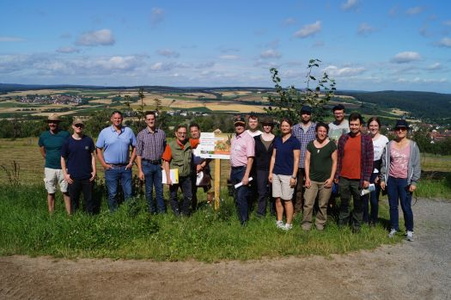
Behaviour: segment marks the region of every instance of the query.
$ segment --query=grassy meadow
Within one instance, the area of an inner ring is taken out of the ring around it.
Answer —
[[[252,212],[250,221],[247,227],[241,227],[236,216],[233,198],[229,196],[225,187],[229,171],[229,161],[221,160],[221,200],[219,210],[215,210],[205,202],[206,196],[199,190],[200,209],[188,218],[180,218],[173,215],[169,208],[167,214],[154,216],[148,214],[145,200],[140,192],[130,203],[122,205],[116,213],[109,213],[106,204],[104,186],[97,186],[96,195],[101,202],[101,213],[94,216],[78,213],[69,217],[65,214],[60,193],[57,197],[56,211],[52,216],[47,212],[46,201],[46,193],[43,183],[43,160],[39,153],[36,137],[16,140],[2,140],[0,144],[0,185],[2,192],[0,196],[0,255],[24,255],[37,256],[46,255],[69,258],[97,258],[150,259],[158,261],[171,261],[196,260],[208,262],[231,259],[244,260],[289,256],[330,255],[365,249],[373,249],[383,244],[391,244],[399,242],[403,237],[388,239],[386,230],[388,213],[386,196],[381,198],[379,226],[372,228],[364,225],[360,234],[354,234],[348,229],[338,229],[333,219],[329,219],[326,230],[321,232],[314,229],[309,232],[302,231],[299,225],[301,216],[297,215],[294,220],[295,228],[287,233],[275,228],[275,217],[268,215],[263,218],[257,218]],[[424,155],[422,159],[423,169],[428,171],[418,188],[417,197],[448,198],[451,193],[451,157]],[[99,165],[99,178],[104,175]],[[165,199],[169,198],[165,187]]]

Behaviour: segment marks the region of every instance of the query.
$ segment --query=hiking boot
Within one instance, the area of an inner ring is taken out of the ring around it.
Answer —
[[[392,229],[391,230],[388,235],[389,238],[392,238],[396,235],[397,231],[398,230]]]
[[[406,240],[412,242],[414,241],[413,233],[415,232],[411,231],[407,231],[406,236]]]

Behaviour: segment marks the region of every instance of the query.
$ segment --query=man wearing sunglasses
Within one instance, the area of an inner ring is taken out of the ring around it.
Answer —
[[[48,211],[53,214],[55,207],[55,195],[58,184],[61,192],[62,192],[66,211],[69,215],[71,212],[70,198],[67,190],[68,188],[68,184],[65,180],[61,167],[60,155],[62,146],[69,137],[70,133],[64,130],[60,130],[59,125],[61,121],[57,114],[50,114],[47,120],[49,130],[42,133],[39,138],[38,144],[40,148],[40,152],[45,160],[44,179],[47,196]]]
[[[94,201],[92,197],[93,191],[93,184],[96,174],[95,146],[92,139],[84,134],[84,122],[80,119],[76,118],[72,124],[73,133],[69,139],[64,144],[61,150],[61,164],[65,179],[69,184],[69,191],[72,207],[72,212],[76,212],[79,207],[79,201],[81,193],[83,193],[85,210],[89,214],[94,214],[95,210]]]

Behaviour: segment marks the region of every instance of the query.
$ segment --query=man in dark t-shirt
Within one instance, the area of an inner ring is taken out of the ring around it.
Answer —
[[[93,181],[94,181],[96,174],[95,146],[93,140],[89,137],[83,134],[84,124],[81,119],[74,119],[72,126],[74,132],[70,138],[66,141],[61,150],[61,164],[65,179],[66,179],[69,184],[69,190],[72,206],[72,213],[79,209],[79,200],[81,192],[83,193],[86,211],[90,214],[94,214],[94,202],[92,196]]]

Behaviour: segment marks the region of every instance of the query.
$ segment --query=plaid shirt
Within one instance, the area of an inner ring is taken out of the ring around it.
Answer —
[[[154,133],[151,133],[147,127],[138,133],[137,138],[136,154],[144,159],[149,160],[160,160],[166,146],[166,135],[164,131],[160,129],[155,129]]]
[[[299,123],[293,126],[292,133],[299,141],[301,144],[301,151],[299,164],[299,168],[305,168],[305,156],[306,150],[308,143],[314,140],[316,136],[315,127],[316,129],[316,123],[312,122],[310,126],[306,132],[305,133],[302,127]]]
[[[361,134],[361,167],[360,182],[360,186],[363,186],[363,181],[370,181],[370,177],[372,173],[373,169],[374,148],[373,147],[372,139],[369,135]],[[335,178],[337,179],[341,176],[342,164],[343,156],[345,155],[344,150],[345,145],[350,136],[349,133],[341,136],[338,142],[338,156],[337,169],[335,174]]]

